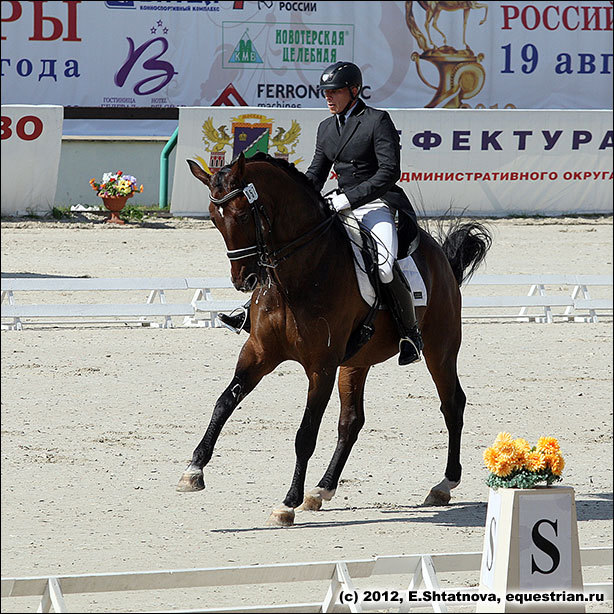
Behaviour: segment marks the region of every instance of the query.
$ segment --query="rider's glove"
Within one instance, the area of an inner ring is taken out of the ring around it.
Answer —
[[[337,192],[329,196],[325,199],[327,203],[331,208],[337,212],[341,211],[345,209],[350,208],[350,203],[346,195],[340,192]]]

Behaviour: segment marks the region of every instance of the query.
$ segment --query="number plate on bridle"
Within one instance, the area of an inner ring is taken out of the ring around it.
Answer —
[[[245,193],[246,198],[250,204],[254,203],[258,198],[258,194],[255,187],[252,182],[243,189],[244,195]]]

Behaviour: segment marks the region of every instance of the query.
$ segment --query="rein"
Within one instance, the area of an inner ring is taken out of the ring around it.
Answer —
[[[250,205],[250,209],[254,218],[256,233],[256,244],[243,248],[227,251],[227,256],[230,261],[234,261],[258,255],[258,265],[273,269],[328,230],[334,220],[333,215],[290,242],[275,250],[269,250],[264,238],[264,227],[263,218],[266,220],[270,234],[272,225],[262,205],[258,200],[259,196],[252,182],[243,188],[238,188],[219,198],[210,197],[211,202],[217,205],[222,205],[239,196],[244,195]],[[297,246],[302,240],[306,241]]]

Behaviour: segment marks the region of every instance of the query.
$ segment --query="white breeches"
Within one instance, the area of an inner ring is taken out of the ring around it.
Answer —
[[[368,229],[373,237],[377,247],[378,267],[380,279],[383,283],[390,283],[393,278],[393,267],[398,251],[398,239],[393,210],[380,199],[353,209],[353,213],[359,223]]]

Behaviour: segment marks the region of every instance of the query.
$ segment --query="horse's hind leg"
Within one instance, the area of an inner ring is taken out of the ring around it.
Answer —
[[[371,367],[359,368],[342,367],[339,374],[339,393],[341,405],[338,427],[338,439],[335,451],[327,469],[316,488],[306,493],[303,503],[299,509],[316,511],[320,509],[323,501],[330,501],[334,495],[342,472],[353,446],[364,423],[364,389],[367,375]]]
[[[266,374],[271,372],[279,363],[261,358],[263,352],[257,352],[250,338],[242,349],[233,379],[217,401],[209,424],[205,434],[193,453],[192,460],[182,475],[176,489],[180,492],[193,492],[203,490],[205,486],[203,474],[203,469],[211,459],[214,447],[222,428],[237,406],[256,386]]]
[[[426,505],[445,505],[450,501],[451,495],[450,491],[460,483],[461,475],[460,452],[461,436],[463,425],[463,418],[466,398],[457,376],[456,359],[457,352],[450,353],[443,359],[428,352],[425,345],[425,356],[428,368],[436,386],[441,403],[440,408],[444,418],[448,432],[448,454],[444,480],[432,488],[424,503]]]

